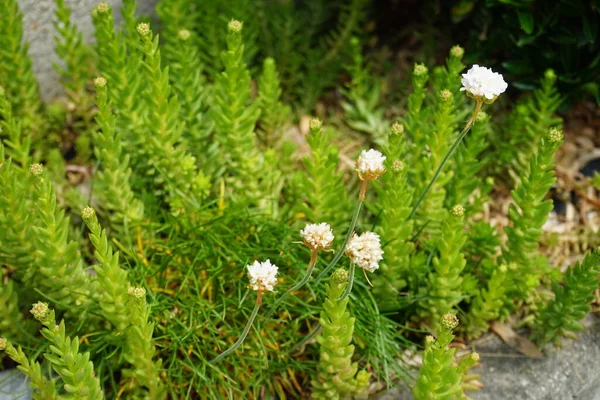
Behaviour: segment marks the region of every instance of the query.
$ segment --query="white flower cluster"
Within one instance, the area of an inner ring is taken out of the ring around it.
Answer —
[[[464,74],[462,74],[462,84],[461,91],[465,91],[475,98],[484,98],[489,101],[493,101],[495,98],[506,90],[508,85],[504,80],[501,74],[493,72],[492,70],[478,65],[474,65]]]
[[[380,238],[376,233],[370,232],[365,232],[361,235],[353,235],[350,239],[345,250],[346,255],[351,259],[351,261],[367,271],[372,272],[379,268],[379,263],[383,258],[383,251],[381,247]]]
[[[356,170],[361,180],[374,180],[381,176],[386,171],[384,164],[386,158],[381,152],[371,149],[367,151],[363,150],[360,155],[357,161],[356,166]]]
[[[334,235],[331,228],[329,224],[325,223],[320,223],[318,224],[307,224],[304,229],[300,231],[302,237],[304,242],[311,250],[315,250],[326,249],[331,245],[334,239]]]
[[[255,261],[254,263],[247,266],[251,289],[262,292],[269,291],[273,291],[274,286],[277,284],[277,279],[278,267],[271,263],[269,259],[264,262]]]

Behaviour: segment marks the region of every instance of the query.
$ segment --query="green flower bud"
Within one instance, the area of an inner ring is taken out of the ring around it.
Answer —
[[[30,311],[34,318],[40,321],[47,317],[47,316],[49,312],[48,303],[38,302],[33,305],[31,310]]]
[[[178,31],[178,38],[183,41],[187,41],[190,38],[191,34],[189,30],[185,29]]]
[[[556,128],[551,128],[550,132],[548,136],[549,141],[553,143],[561,142],[563,139],[563,132],[560,130]]]
[[[453,216],[458,217],[462,217],[464,214],[465,209],[464,208],[462,205],[456,205],[452,208],[451,212]]]
[[[235,20],[231,20],[228,24],[228,28],[230,32],[237,33],[241,32],[243,25],[243,23],[239,21]]]
[[[458,319],[455,315],[451,314],[447,314],[442,317],[441,322],[442,327],[443,327],[448,330],[452,330],[457,327],[459,323]]]
[[[421,76],[427,74],[428,72],[428,71],[427,67],[423,64],[415,64],[414,71],[413,69],[413,74],[417,76]]]
[[[100,88],[105,87],[107,82],[105,78],[101,76],[100,76],[94,79],[94,85],[96,88]]]
[[[396,122],[392,125],[391,129],[391,133],[394,134],[399,135],[403,133],[404,131],[404,126],[403,124],[399,122]]]
[[[310,130],[317,130],[321,128],[322,126],[322,121],[319,119],[315,117],[316,118],[312,118],[309,122],[309,126]]]
[[[90,207],[85,207],[82,211],[81,215],[84,220],[86,220],[92,217],[95,213],[94,209]]]
[[[461,46],[457,45],[456,45],[452,47],[450,51],[450,55],[453,57],[460,59],[462,58],[464,54],[464,50]]]
[[[148,23],[139,23],[137,26],[137,31],[141,36],[145,36],[151,33],[150,26]]]
[[[29,170],[33,175],[37,176],[41,175],[43,171],[43,167],[42,165],[38,163],[35,163],[31,165]]]
[[[349,278],[349,272],[342,268],[338,268],[340,269],[335,270],[331,277],[331,280],[332,284],[337,285],[342,284],[348,282]]]
[[[5,349],[6,347],[8,342],[6,338],[0,337],[0,351],[6,350]]]

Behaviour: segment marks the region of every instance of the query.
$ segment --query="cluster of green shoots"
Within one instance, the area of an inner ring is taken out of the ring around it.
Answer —
[[[4,0],[0,21],[0,248],[0,348],[28,379],[37,399],[166,398],[296,398],[303,396],[340,399],[367,396],[373,382],[408,380],[416,399],[460,399],[471,386],[469,370],[479,361],[475,352],[458,360],[451,346],[455,334],[469,340],[486,333],[490,323],[514,314],[532,329],[532,337],[541,345],[575,335],[598,286],[600,255],[592,251],[563,274],[540,251],[541,230],[553,205],[546,197],[554,183],[553,158],[564,137],[554,114],[561,100],[554,88],[555,75],[549,70],[536,93],[508,107],[505,119],[488,114],[507,85],[501,76],[476,65],[464,74],[463,48],[453,47],[445,64],[430,71],[424,64],[415,64],[405,112],[388,121],[384,80],[365,59],[359,28],[364,21],[364,0],[353,0],[339,10],[321,1],[294,2],[161,0],[157,9],[163,28],[160,39],[149,23],[135,16],[135,0],[123,0],[123,25],[116,31],[112,6],[102,1],[93,10],[96,44],[86,45],[63,0],[56,0],[56,52],[64,61],[59,71],[68,100],[43,104],[22,37],[21,17],[16,0]],[[514,186],[507,227],[497,228],[484,218],[496,180]],[[309,110],[318,114],[317,100],[345,74],[351,78],[341,90],[343,117],[301,118]],[[406,347],[415,350],[424,341],[423,363],[416,381],[399,359]],[[65,162],[65,146],[75,149],[75,157]],[[347,147],[347,131],[358,137]],[[299,136],[293,125],[307,126]]]

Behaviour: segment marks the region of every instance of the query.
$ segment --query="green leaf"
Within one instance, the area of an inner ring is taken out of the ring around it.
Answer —
[[[533,33],[534,27],[534,19],[531,10],[527,9],[519,9],[521,10],[517,10],[517,13],[520,24],[525,33],[529,34]]]
[[[582,13],[582,25],[583,33],[588,43],[592,44],[595,42],[598,32],[598,24],[590,21],[590,16],[586,13]]]

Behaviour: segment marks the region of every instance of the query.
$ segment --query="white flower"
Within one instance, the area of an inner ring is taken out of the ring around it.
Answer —
[[[307,224],[304,229],[300,231],[300,233],[305,243],[311,250],[315,250],[326,249],[333,243],[334,237],[332,230],[329,224],[325,223],[321,223],[317,224]]]
[[[250,279],[250,285],[252,289],[263,292],[268,291],[273,291],[274,286],[277,284],[277,279],[278,267],[271,263],[269,259],[264,262],[260,262],[256,261],[252,264],[247,266],[249,279]]]
[[[373,149],[367,151],[363,150],[360,155],[357,161],[356,166],[356,170],[361,180],[375,180],[385,172],[384,160],[385,162],[386,157],[382,155],[382,153]]]
[[[382,256],[384,252],[381,248],[380,237],[376,233],[370,232],[365,232],[361,235],[353,235],[350,239],[346,247],[345,252],[352,262],[364,269],[373,272],[380,267],[378,263],[384,258]]]
[[[495,98],[506,90],[508,85],[504,80],[501,74],[493,72],[492,70],[478,65],[474,65],[464,74],[462,74],[462,86],[461,91],[467,91],[467,93],[476,98],[483,98],[493,101]]]

